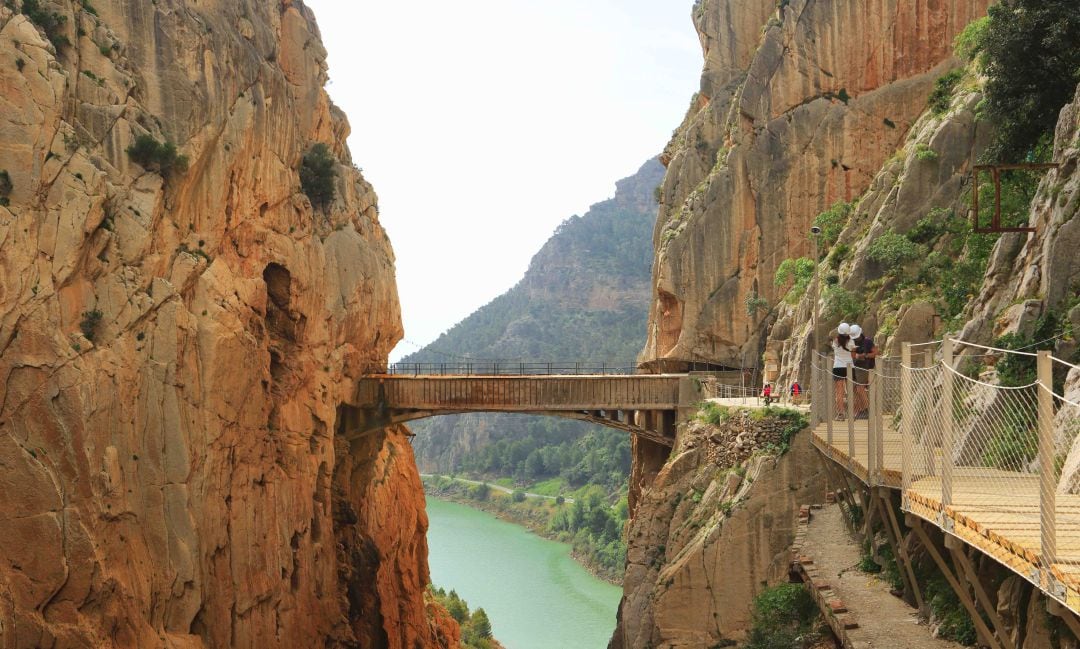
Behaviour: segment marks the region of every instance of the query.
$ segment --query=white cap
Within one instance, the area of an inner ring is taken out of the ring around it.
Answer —
[[[839,335],[849,335],[850,331],[850,327],[848,323],[845,322],[840,324],[837,331]]]
[[[854,324],[849,327],[850,336],[854,338],[858,338],[862,334],[862,330],[860,326],[856,324]]]

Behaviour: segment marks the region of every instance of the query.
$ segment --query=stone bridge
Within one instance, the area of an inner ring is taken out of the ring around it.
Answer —
[[[582,420],[621,430],[669,447],[674,443],[676,422],[692,415],[702,398],[699,383],[686,374],[462,376],[385,374],[368,376],[358,382],[354,401],[343,408],[340,417],[341,432],[347,437],[354,438],[387,426],[438,415],[472,412],[502,412],[556,416]]]

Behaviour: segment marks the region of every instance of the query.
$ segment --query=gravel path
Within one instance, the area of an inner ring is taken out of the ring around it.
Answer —
[[[809,556],[840,597],[859,627],[848,632],[857,646],[875,649],[961,649],[962,645],[932,637],[928,626],[919,624],[915,610],[900,599],[890,594],[888,584],[874,576],[859,571],[856,566],[860,559],[860,547],[845,527],[839,505],[829,505],[813,512],[802,554]]]

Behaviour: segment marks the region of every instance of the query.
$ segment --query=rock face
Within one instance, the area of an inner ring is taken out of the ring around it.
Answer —
[[[0,220],[0,647],[387,647],[440,646],[422,598],[427,578],[423,495],[403,429],[393,429],[350,445],[338,434],[338,407],[349,399],[356,376],[381,365],[401,334],[390,244],[378,222],[375,193],[349,161],[347,122],[322,90],[328,74],[312,13],[298,0],[189,1],[53,0],[31,17],[50,28],[49,37],[9,2],[0,11],[0,168],[10,180]],[[300,190],[300,160],[314,143],[325,143],[337,161],[336,201],[316,212]],[[142,134],[177,144],[189,167],[160,172],[138,165],[125,151]]]
[[[974,303],[970,320],[960,337],[971,340],[986,339],[1008,333],[1030,333],[1034,320],[1046,310],[1059,308],[1080,294],[1080,261],[1075,253],[1080,244],[1080,220],[1074,218],[1080,210],[1080,87],[1074,100],[1062,109],[1055,134],[1053,160],[1061,166],[1048,172],[1031,204],[1031,224],[1037,232],[1003,235],[995,250],[981,291]]]
[[[909,233],[922,219],[932,219],[943,232],[963,227],[969,199],[965,192],[970,177],[972,157],[986,148],[992,128],[985,122],[978,122],[975,112],[982,95],[974,90],[957,93],[947,114],[936,116],[928,112],[913,124],[899,151],[883,165],[865,193],[860,196],[833,249],[849,249],[847,255],[832,264],[833,254],[817,269],[823,285],[831,278],[837,287],[859,298],[857,306],[862,309],[857,320],[872,334],[883,354],[899,356],[901,342],[922,343],[933,339],[942,320],[930,296],[897,305],[894,296],[898,281],[890,274],[896,269],[874,261],[870,253],[873,243],[889,233]],[[778,303],[766,343],[766,357],[778,359],[779,385],[789,385],[794,379],[809,385],[810,358],[813,345],[812,312],[816,307],[819,317],[817,335],[819,351],[826,352],[830,331],[853,314],[838,313],[828,298],[829,286],[820,286],[816,294],[812,287],[794,304]],[[957,236],[940,236],[926,243],[930,252],[956,258]]]
[[[1031,204],[1030,224],[1036,228],[1035,233],[1004,234],[996,245],[980,292],[970,307],[970,318],[960,335],[961,339],[989,343],[1008,333],[1031,338],[1040,319],[1049,316],[1060,321],[1062,331],[1078,331],[1075,324],[1080,322],[1080,259],[1076,254],[1080,239],[1080,184],[1080,90],[1079,86],[1073,100],[1061,110],[1055,134],[1053,160],[1060,165],[1044,177]],[[1080,493],[1080,408],[1060,403],[1054,424],[1058,455],[1065,459],[1058,491]],[[1055,364],[1055,371],[1064,375],[1062,395],[1073,404],[1080,403],[1080,370]],[[1075,334],[1052,341],[1054,356],[1075,362],[1079,359]]]
[[[879,0],[853,5],[795,0],[789,2],[702,0],[693,11],[706,59],[700,91],[665,154],[669,169],[663,185],[661,212],[655,231],[654,293],[647,344],[641,359],[709,360],[738,367],[759,354],[769,314],[746,307],[760,297],[774,305],[779,295],[771,280],[782,260],[810,254],[808,230],[814,217],[837,200],[851,200],[864,192],[924,109],[933,80],[953,65],[952,40],[971,20],[985,14],[989,0],[966,0],[944,3],[908,3]]]
[[[618,623],[610,649],[642,649],[648,647],[692,648],[726,646],[723,641],[741,638],[749,626],[753,598],[764,586],[786,579],[790,560],[788,549],[794,537],[799,505],[823,500],[825,472],[805,433],[796,436],[790,452],[778,458],[753,453],[778,440],[783,423],[772,419],[756,421],[745,412],[736,414],[718,428],[694,422],[683,428],[671,457],[642,496],[628,530],[628,561]]]

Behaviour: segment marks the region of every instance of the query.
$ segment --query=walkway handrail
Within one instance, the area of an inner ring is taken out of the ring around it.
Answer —
[[[1080,401],[1053,390],[1055,362],[1075,376],[1080,367],[1053,357],[1049,351],[1032,352],[1004,349],[945,337],[939,350],[919,349],[919,345],[904,343],[900,359],[879,358],[879,367],[870,371],[865,384],[848,377],[842,389],[832,390],[831,359],[816,353],[810,361],[815,397],[812,406],[815,423],[825,422],[829,448],[842,451],[846,443],[833,444],[835,414],[842,399],[848,433],[846,463],[865,463],[865,480],[870,486],[887,484],[883,457],[889,428],[893,440],[899,439],[899,467],[903,509],[934,522],[946,532],[977,518],[983,533],[1005,534],[1020,523],[1038,531],[1036,571],[1023,575],[1059,601],[1076,606],[1080,585],[1080,553],[1073,542],[1062,546],[1057,538],[1063,528],[1074,535],[1080,524],[1080,513],[1075,506],[1059,507],[1059,494],[1080,494],[1080,461],[1066,458],[1074,441],[1080,441]],[[1035,359],[1035,380],[1023,385],[1003,385],[973,377],[958,368],[960,346]],[[854,429],[851,412],[868,409],[867,429]],[[869,399],[861,401],[860,390],[865,386]],[[859,436],[867,449],[854,443],[853,436]],[[1031,517],[1037,504],[1037,524]]]

